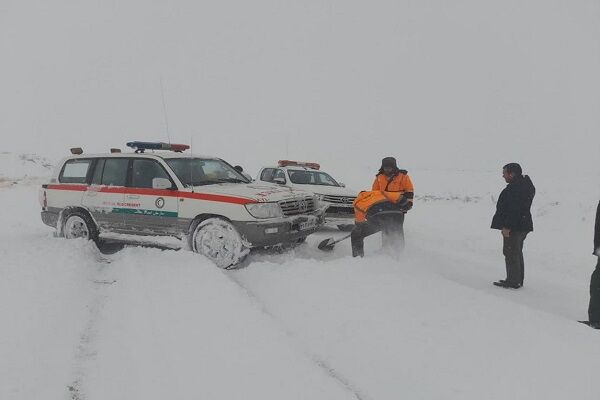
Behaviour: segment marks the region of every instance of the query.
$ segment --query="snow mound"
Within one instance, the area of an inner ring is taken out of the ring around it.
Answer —
[[[19,154],[8,152],[0,152],[0,187],[12,186],[17,183],[38,182],[50,176],[55,163],[51,160],[45,157],[35,154]]]

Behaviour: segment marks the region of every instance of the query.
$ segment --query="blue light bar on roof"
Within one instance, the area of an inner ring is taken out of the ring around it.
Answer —
[[[134,141],[126,143],[127,146],[136,149],[136,152],[144,152],[144,150],[168,150],[176,152],[182,152],[190,147],[188,145],[180,144],[173,144],[161,142],[150,142]]]

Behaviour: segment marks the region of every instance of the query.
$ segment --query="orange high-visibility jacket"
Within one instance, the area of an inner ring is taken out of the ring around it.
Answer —
[[[414,188],[411,179],[403,169],[398,175],[393,176],[391,180],[384,174],[378,174],[372,186],[372,191],[366,191],[359,193],[353,204],[354,205],[355,217],[356,222],[364,222],[366,219],[366,214],[370,207],[376,204],[387,201],[397,203],[404,196],[412,204],[414,193]]]
[[[375,191],[364,191],[359,193],[353,204],[354,206],[355,218],[356,222],[364,222],[366,219],[366,215],[369,208],[376,204],[383,202],[390,202],[397,203],[403,195],[399,192],[388,192],[377,190]]]
[[[414,189],[413,184],[410,178],[406,172],[402,170],[390,180],[385,174],[378,174],[372,186],[372,191],[378,190],[390,192],[414,193]]]

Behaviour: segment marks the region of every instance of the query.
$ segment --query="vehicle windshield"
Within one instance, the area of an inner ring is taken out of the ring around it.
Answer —
[[[326,186],[340,186],[331,176],[324,172],[317,171],[301,170],[288,170],[288,174],[292,183],[297,184],[321,185]]]
[[[232,166],[220,159],[181,158],[171,158],[165,160],[175,173],[179,179],[186,187],[216,184],[223,183],[249,183],[248,179],[236,171]]]

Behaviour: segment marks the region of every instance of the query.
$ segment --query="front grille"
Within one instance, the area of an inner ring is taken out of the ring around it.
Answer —
[[[348,205],[352,206],[355,197],[344,196],[328,195],[324,195],[323,197],[323,201],[336,204],[341,204]]]
[[[277,204],[279,204],[285,216],[289,216],[307,213],[313,212],[315,209],[315,202],[313,197],[307,197],[303,198],[281,201]]]

